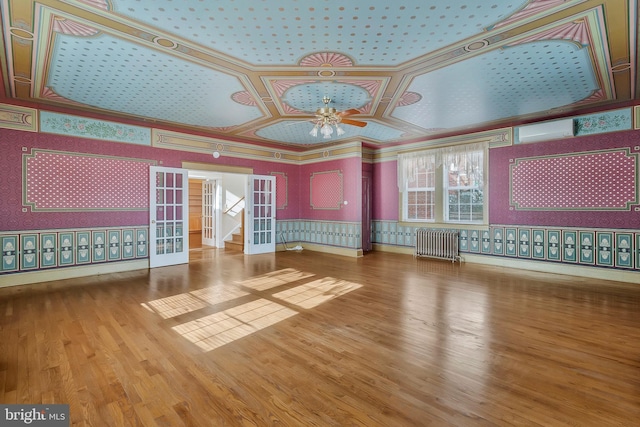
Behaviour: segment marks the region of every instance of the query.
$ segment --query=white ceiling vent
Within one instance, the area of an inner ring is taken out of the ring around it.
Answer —
[[[560,139],[574,136],[574,123],[573,119],[564,119],[562,120],[546,122],[523,126],[519,127],[519,143],[528,143]]]

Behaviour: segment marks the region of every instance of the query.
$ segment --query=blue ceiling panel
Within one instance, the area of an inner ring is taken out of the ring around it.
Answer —
[[[194,63],[182,60],[162,51],[155,50],[105,34],[92,37],[75,37],[61,34],[56,37],[47,84],[56,94],[72,101],[103,109],[185,124],[209,127],[226,127],[238,125],[262,117],[263,113],[255,106],[242,105],[232,101],[232,94],[245,90],[238,78]]]
[[[4,77],[4,94],[20,103],[82,114],[83,109],[115,119],[126,118],[143,126],[159,127],[259,145],[304,148],[334,144],[338,141],[359,141],[371,147],[397,146],[418,141],[588,113],[597,109],[620,108],[638,100],[637,0],[402,0],[395,2],[379,0],[341,2],[324,0],[4,0],[0,1],[0,26],[3,30],[0,72]],[[316,112],[325,96],[332,98],[329,106],[339,111],[358,109],[347,118],[367,122],[365,127],[344,125],[345,135],[324,138],[308,135]]]
[[[399,106],[390,115],[425,129],[453,128],[494,121],[506,117],[514,117],[562,107],[578,102],[590,96],[599,88],[591,64],[588,50],[579,48],[574,42],[547,40],[528,43],[490,52],[419,76],[412,81],[407,90],[419,94],[421,99],[409,107]]]
[[[304,1],[300,0],[259,1],[253,0],[216,1],[186,0],[159,1],[155,0],[112,0],[114,12],[145,23],[154,27],[254,65],[294,65],[311,52],[336,51],[345,54],[361,65],[391,65],[406,62],[460,40],[482,32],[486,28],[512,14],[525,5],[526,1],[493,0],[489,2],[462,0],[407,0],[400,2],[381,0],[338,2],[331,0]]]

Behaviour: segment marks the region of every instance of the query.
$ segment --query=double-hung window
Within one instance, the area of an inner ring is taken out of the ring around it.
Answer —
[[[485,171],[486,167],[486,145],[481,144],[447,147],[417,152],[398,154],[398,182],[401,194],[402,220],[409,222],[421,222],[475,224],[483,224],[487,222],[486,189]]]
[[[483,222],[484,214],[484,155],[483,150],[447,153],[443,160],[443,170],[445,174],[444,187],[444,214],[445,222],[460,222],[479,223]]]
[[[415,165],[415,169],[410,181],[407,182],[406,191],[406,206],[405,215],[407,219],[419,221],[431,221],[435,220],[435,208],[436,204],[435,197],[436,174],[435,160],[435,156],[426,156],[423,162]]]

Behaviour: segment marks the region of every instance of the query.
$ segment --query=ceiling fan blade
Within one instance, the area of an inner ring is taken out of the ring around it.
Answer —
[[[365,127],[367,124],[367,122],[349,119],[342,119],[340,123],[347,124],[359,127]]]
[[[344,117],[349,115],[358,114],[360,113],[360,111],[356,109],[349,109],[337,113],[338,116]]]

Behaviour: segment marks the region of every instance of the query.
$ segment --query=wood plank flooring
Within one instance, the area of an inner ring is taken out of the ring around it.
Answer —
[[[68,403],[72,426],[594,426],[637,426],[640,419],[640,285],[444,262],[376,252],[355,259],[303,251],[250,256],[222,250],[192,250],[191,264],[0,289],[0,403]]]

